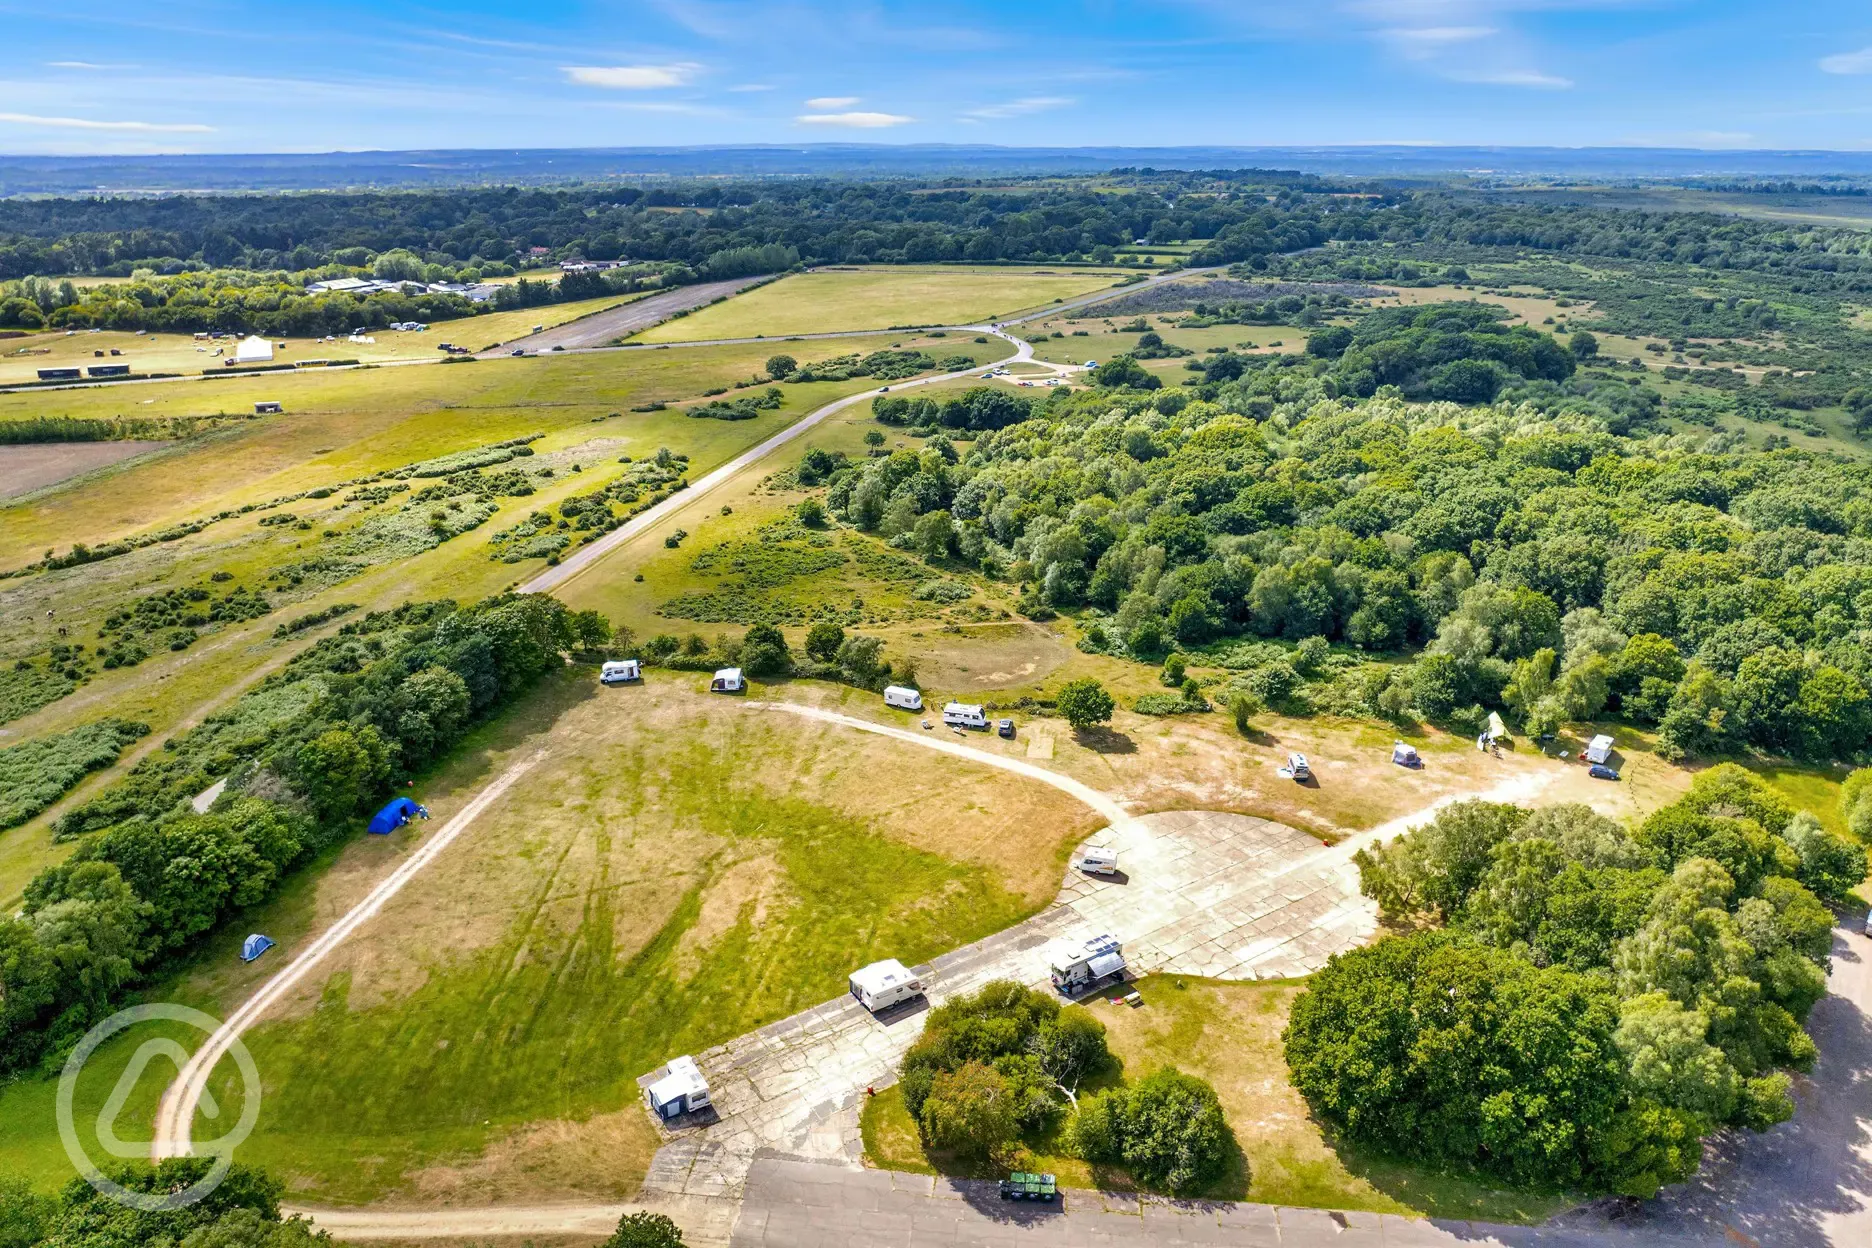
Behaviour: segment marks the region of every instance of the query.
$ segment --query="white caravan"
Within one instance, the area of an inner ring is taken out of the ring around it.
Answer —
[[[642,679],[640,661],[634,659],[617,661],[608,661],[603,664],[600,676],[601,683],[610,684],[634,682]]]
[[[893,685],[884,690],[884,700],[886,705],[893,708],[911,711],[919,711],[923,709],[923,703],[919,690]]]
[[[964,704],[952,702],[945,705],[943,712],[943,721],[947,726],[984,729],[989,725],[983,706],[976,704]]]
[[[919,996],[925,991],[919,980],[896,959],[887,959],[867,966],[853,973],[849,980],[849,992],[869,1011],[876,1014]]]

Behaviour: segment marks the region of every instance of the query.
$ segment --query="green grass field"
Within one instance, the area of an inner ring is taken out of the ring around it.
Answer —
[[[793,275],[652,328],[632,340],[640,342],[674,342],[757,336],[780,338],[788,335],[886,328],[895,325],[933,325],[975,323],[1109,287],[1116,279],[1112,271],[995,267],[882,266],[869,268],[835,268]]]
[[[417,789],[441,821],[512,760],[545,748],[548,757],[308,982],[305,992],[247,1038],[266,1083],[260,1127],[241,1155],[281,1173],[298,1198],[335,1201],[423,1197],[465,1172],[531,1196],[629,1196],[654,1146],[631,1081],[677,1052],[692,1052],[837,995],[853,961],[892,954],[915,962],[1013,923],[1052,899],[1067,850],[1098,821],[1057,791],[957,760],[935,759],[831,725],[799,725],[699,692],[695,674],[657,672],[644,688],[601,690],[584,667],[566,673],[471,741]],[[153,987],[152,995],[225,1014],[279,964],[241,965],[233,955],[245,930],[268,931],[289,956],[407,852],[410,834],[359,840],[211,938],[185,974]],[[50,1182],[64,1175],[43,1080],[0,1089],[0,1167]],[[565,1150],[606,1143],[601,1172],[530,1174],[508,1146],[550,1129]],[[147,1123],[161,1082],[160,1067],[132,1101],[126,1119]],[[129,1058],[125,1043],[99,1056],[100,1083]],[[240,1094],[226,1071],[211,1088],[228,1113]]]

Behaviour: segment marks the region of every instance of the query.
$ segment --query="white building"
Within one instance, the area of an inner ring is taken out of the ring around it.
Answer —
[[[268,340],[258,336],[249,336],[241,341],[236,348],[234,359],[236,364],[272,362],[274,356],[274,345]]]

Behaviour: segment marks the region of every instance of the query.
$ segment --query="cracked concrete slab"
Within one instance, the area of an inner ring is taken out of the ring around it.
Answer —
[[[1297,975],[1316,970],[1333,953],[1360,945],[1376,931],[1376,908],[1359,896],[1349,848],[1323,846],[1315,836],[1267,820],[1223,812],[1183,810],[1125,820],[1087,840],[1117,849],[1123,874],[1110,878],[1067,872],[1055,905],[1021,924],[916,967],[932,1005],[998,978],[1047,987],[1045,948],[1052,940],[1110,933],[1121,939],[1133,975],[1164,973],[1239,979]],[[862,1159],[857,1113],[867,1091],[894,1083],[898,1062],[922,1030],[924,1005],[877,1019],[848,997],[823,1004],[696,1056],[711,1088],[715,1122],[676,1126],[646,1181],[645,1192],[671,1196],[738,1195],[757,1156],[795,1157],[853,1167]]]

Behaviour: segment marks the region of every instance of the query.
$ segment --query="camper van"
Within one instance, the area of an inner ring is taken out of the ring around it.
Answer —
[[[923,709],[923,704],[919,690],[893,685],[884,690],[884,703],[889,707],[911,711],[919,711]]]
[[[745,682],[741,668],[729,668],[716,671],[711,681],[710,691],[721,693],[739,693],[745,689]]]
[[[1116,849],[1105,847],[1086,847],[1075,864],[1080,871],[1093,874],[1114,875],[1118,872],[1118,855]]]
[[[1305,755],[1300,753],[1289,753],[1287,761],[1287,768],[1292,778],[1297,782],[1303,783],[1311,778],[1310,765]]]
[[[924,994],[924,989],[920,981],[896,959],[887,959],[869,965],[853,973],[849,980],[849,993],[874,1015]]]
[[[1122,980],[1126,972],[1126,965],[1118,940],[1110,935],[1099,935],[1081,943],[1058,943],[1049,952],[1049,966],[1052,983],[1057,991],[1070,997],[1081,995],[1105,980],[1115,978]]]
[[[989,725],[983,706],[952,702],[945,705],[943,712],[943,721],[947,726],[984,729]]]
[[[601,670],[600,679],[603,684],[627,683],[642,680],[640,660],[631,659],[619,661],[608,661],[604,663]]]
[[[694,1113],[711,1105],[709,1088],[694,1059],[689,1056],[680,1056],[669,1061],[661,1077],[652,1081],[645,1090],[646,1098],[653,1112],[661,1119],[667,1121],[688,1113]]]
[[[1595,736],[1590,740],[1582,757],[1591,764],[1602,765],[1608,762],[1615,750],[1614,738],[1609,735],[1600,734]]]

